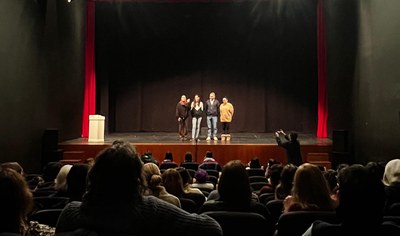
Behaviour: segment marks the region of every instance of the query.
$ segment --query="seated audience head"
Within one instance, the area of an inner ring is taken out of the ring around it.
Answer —
[[[279,189],[276,193],[277,193],[277,198],[280,199],[284,199],[286,196],[291,194],[291,192],[293,185],[294,176],[296,171],[298,167],[294,165],[289,163],[284,166],[280,174],[280,178],[279,183],[277,186],[278,190]]]
[[[281,173],[283,170],[283,165],[279,163],[280,164],[274,164],[271,166],[270,166],[267,177],[269,180],[269,181],[273,188],[277,188],[275,187],[279,184],[281,177]]]
[[[71,201],[82,201],[82,197],[83,195],[86,191],[87,175],[89,170],[89,165],[87,164],[80,163],[78,164],[74,164],[71,168],[67,176],[67,188],[68,198],[69,196]]]
[[[369,162],[365,165],[365,166],[371,174],[375,176],[376,179],[382,180],[384,175],[385,169],[385,165],[380,162],[376,162],[373,161]]]
[[[205,155],[204,160],[213,159],[213,153],[211,151],[207,151]]]
[[[0,167],[0,233],[6,232],[11,233],[21,233],[21,235],[24,235],[24,229],[27,225],[26,224],[25,219],[30,212],[33,206],[33,200],[32,195],[26,182],[23,176],[17,172],[13,169]]]
[[[337,171],[336,171],[332,169],[327,169],[323,174],[328,184],[330,191],[332,195],[335,191],[337,187]]]
[[[1,164],[1,167],[4,168],[9,168],[14,170],[19,173],[19,174],[24,175],[24,172],[22,166],[17,162],[5,162]]]
[[[193,180],[192,182],[192,176],[191,178],[190,174],[186,168],[182,167],[176,167],[175,169],[178,171],[181,176],[182,180],[184,186],[191,184],[192,184]]]
[[[399,184],[400,182],[400,159],[393,159],[386,164],[383,177],[383,182],[385,186],[391,186],[395,184]]]
[[[193,161],[192,157],[192,153],[190,152],[186,152],[184,157],[184,161],[187,162],[192,162]]]
[[[142,162],[145,164],[148,163],[153,163],[157,165],[158,165],[158,163],[153,157],[151,153],[147,152],[140,156]]]
[[[252,168],[261,168],[261,165],[258,157],[254,157],[249,163],[249,167]]]
[[[220,196],[219,200],[223,201],[229,204],[243,205],[247,206],[250,204],[252,197],[252,193],[247,172],[244,165],[238,160],[231,160],[223,167],[221,175],[219,179],[218,188],[218,192]]]
[[[317,166],[313,164],[305,163],[300,165],[295,173],[292,191],[293,200],[301,209],[314,210],[329,211],[334,210],[334,203],[330,196],[330,192],[326,181],[323,174]]]
[[[43,167],[42,176],[44,181],[47,182],[54,182],[57,176],[60,171],[61,167],[63,166],[61,162],[49,162]]]
[[[338,175],[340,171],[345,168],[349,166],[349,164],[345,163],[341,163],[337,165],[339,166],[336,167],[336,171],[338,172]]]
[[[161,185],[162,181],[161,173],[159,167],[155,164],[151,162],[150,162],[143,165],[143,175],[146,181],[147,186],[150,190],[154,191],[158,188],[157,187]]]
[[[83,198],[83,203],[88,207],[100,207],[106,205],[119,205],[123,203],[133,203],[141,199],[141,195],[144,188],[144,180],[142,176],[142,170],[143,164],[137,154],[135,149],[130,143],[119,140],[115,140],[111,146],[106,148],[99,153],[95,159],[95,163],[88,173],[87,191]]]
[[[197,183],[206,183],[206,182],[208,179],[208,174],[206,170],[200,168],[195,172],[194,177]]]
[[[167,160],[172,162],[173,160],[173,156],[172,152],[169,151],[165,153],[165,157],[164,160]]]
[[[181,176],[177,170],[173,168],[171,168],[166,170],[162,173],[162,177],[163,185],[168,193],[169,193],[179,198],[181,198],[185,195],[184,190],[183,182]]]
[[[356,221],[365,226],[376,224],[381,224],[382,221],[385,196],[383,183],[375,178],[364,166],[356,164],[358,165],[352,165],[341,170],[338,175],[338,181],[339,189],[338,191],[339,205],[337,209],[337,214],[343,221],[343,225],[353,225]]]
[[[58,191],[62,191],[63,192],[67,191],[68,186],[67,185],[67,176],[69,172],[72,167],[72,165],[68,164],[62,166],[55,180],[55,184],[54,188]]]

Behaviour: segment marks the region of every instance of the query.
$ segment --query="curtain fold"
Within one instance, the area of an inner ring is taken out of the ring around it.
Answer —
[[[326,32],[325,17],[323,0],[317,0],[317,49],[318,57],[317,55],[318,66],[317,64],[318,70],[318,112],[317,135],[318,138],[324,138],[328,137],[327,126],[328,115],[327,92],[327,69],[326,46]]]
[[[86,27],[85,52],[85,69],[84,92],[83,117],[82,118],[82,137],[87,139],[89,132],[89,115],[95,114],[96,110],[96,85],[95,62],[95,25],[95,1],[87,1]]]

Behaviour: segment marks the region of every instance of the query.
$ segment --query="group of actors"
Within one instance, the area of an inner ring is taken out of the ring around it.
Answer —
[[[209,95],[209,99],[203,104],[199,95],[195,95],[193,100],[190,104],[190,99],[185,96],[187,95],[182,95],[176,107],[176,116],[178,123],[179,136],[181,141],[188,140],[188,123],[189,117],[192,117],[192,127],[191,140],[196,142],[200,140],[199,135],[201,127],[201,122],[204,115],[206,116],[208,129],[206,141],[212,141],[210,140],[218,141],[217,130],[218,117],[222,126],[221,141],[230,141],[231,138],[230,133],[230,123],[232,122],[234,111],[233,105],[229,102],[227,97],[222,97],[222,104],[215,98],[215,92],[211,92]]]

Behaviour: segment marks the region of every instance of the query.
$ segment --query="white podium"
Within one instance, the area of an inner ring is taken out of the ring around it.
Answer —
[[[104,131],[105,117],[100,115],[89,115],[89,131],[88,142],[104,142]]]

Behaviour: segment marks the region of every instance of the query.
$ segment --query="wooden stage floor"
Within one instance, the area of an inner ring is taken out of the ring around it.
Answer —
[[[271,157],[283,163],[286,163],[286,154],[284,150],[276,144],[273,133],[231,133],[232,138],[230,142],[215,141],[207,142],[203,135],[199,142],[183,141],[179,141],[178,133],[165,133],[159,132],[155,133],[149,132],[136,132],[134,133],[114,133],[105,135],[105,142],[88,142],[88,138],[80,138],[64,141],[59,143],[59,148],[64,150],[63,159],[67,161],[70,160],[83,161],[89,158],[95,157],[99,151],[110,145],[114,140],[121,139],[129,142],[136,147],[137,151],[141,154],[147,151],[151,152],[156,159],[161,161],[167,151],[171,151],[176,162],[181,163],[186,152],[192,152],[194,160],[201,162],[207,151],[212,151],[214,156],[221,164],[225,164],[230,160],[237,159],[246,163],[256,155],[264,165]],[[332,151],[332,143],[331,139],[325,138],[321,139],[312,134],[304,134],[300,133],[298,139],[300,141],[303,159],[305,161],[308,153],[327,153],[330,155]]]

